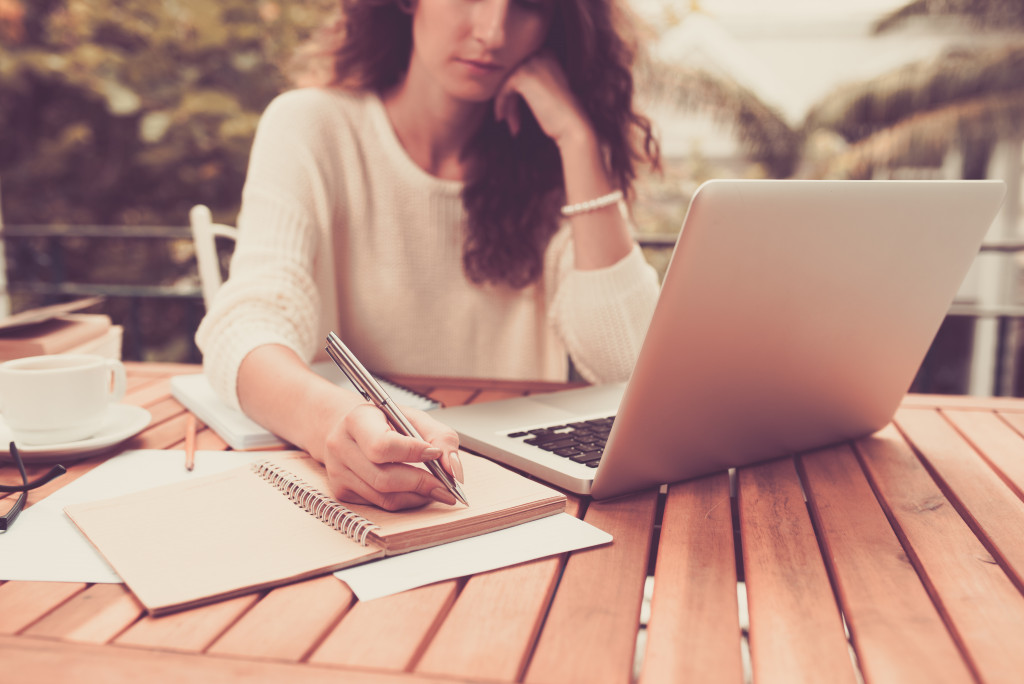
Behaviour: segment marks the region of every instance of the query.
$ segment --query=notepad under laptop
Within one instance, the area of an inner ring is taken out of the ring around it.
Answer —
[[[463,446],[570,490],[601,498],[719,471],[872,433],[888,423],[910,385],[1001,204],[1006,186],[1000,181],[861,181],[715,180],[699,188],[690,205],[638,361],[629,382],[442,409],[433,414],[459,432]],[[572,442],[568,433],[583,427],[584,442]]]
[[[228,405],[219,398],[204,374],[196,373],[172,377],[170,381],[172,396],[180,402],[220,436],[231,447],[238,450],[284,448],[287,443],[258,424],[239,410]],[[384,379],[378,379],[392,398],[402,406],[426,410],[438,408],[441,403]],[[332,361],[311,364],[315,373],[341,386],[357,391]]]

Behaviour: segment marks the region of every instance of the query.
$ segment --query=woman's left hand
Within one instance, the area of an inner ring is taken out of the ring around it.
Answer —
[[[506,79],[495,98],[495,118],[507,124],[513,136],[517,135],[521,127],[520,97],[531,111],[544,133],[561,147],[573,135],[592,133],[590,124],[569,87],[567,78],[560,64],[550,51],[544,50],[533,55],[521,63]]]

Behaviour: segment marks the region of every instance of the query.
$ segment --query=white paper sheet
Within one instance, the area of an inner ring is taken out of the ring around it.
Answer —
[[[9,532],[0,535],[0,580],[52,581],[98,583],[122,583],[118,575],[64,513],[63,508],[69,504],[103,499],[226,470],[266,457],[270,452],[197,451],[194,471],[185,471],[183,450],[135,450],[114,457],[22,512]],[[611,541],[611,535],[564,513],[485,535],[377,561],[334,573],[348,584],[362,601],[439,581],[472,574]]]
[[[483,535],[375,561],[336,572],[335,576],[348,584],[357,597],[362,601],[378,598],[439,581],[487,571],[573,550],[599,545],[612,541],[611,535],[570,515],[563,513]]]
[[[0,535],[0,580],[55,581],[101,583],[122,583],[120,578],[62,510],[71,503],[97,500],[134,492],[193,477],[200,477],[243,465],[268,454],[221,451],[197,451],[194,470],[186,471],[184,452],[179,450],[134,450],[115,456],[22,512],[10,530]]]

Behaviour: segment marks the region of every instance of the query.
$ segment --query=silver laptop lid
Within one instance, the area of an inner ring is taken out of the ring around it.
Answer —
[[[1006,186],[1000,181],[873,181],[715,180],[702,185],[692,200],[663,285],[662,292],[591,492],[601,498],[824,445],[873,432],[887,424],[912,381],[1002,201]]]

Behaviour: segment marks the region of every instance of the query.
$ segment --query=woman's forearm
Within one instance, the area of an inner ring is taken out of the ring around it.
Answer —
[[[574,215],[569,219],[573,232],[575,264],[578,269],[588,270],[611,266],[627,255],[633,247],[634,241],[629,225],[616,202],[602,208]],[[574,134],[558,142],[562,160],[567,203],[572,204],[589,201],[606,195],[618,189],[612,183],[606,171],[598,141],[589,129],[581,127]]]
[[[292,350],[280,345],[265,345],[255,349],[244,358],[239,369],[237,384],[238,398],[245,413],[262,426],[308,453],[322,462],[324,458],[324,445],[328,432],[355,406],[364,402],[358,394],[341,388],[314,373]]]

